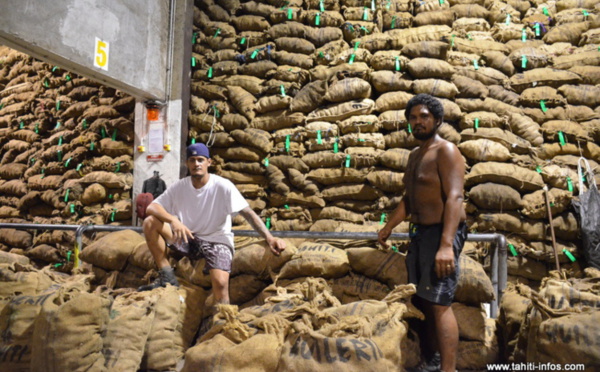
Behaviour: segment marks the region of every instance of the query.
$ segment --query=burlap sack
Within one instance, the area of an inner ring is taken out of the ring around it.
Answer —
[[[485,98],[489,95],[489,88],[479,81],[460,75],[456,74],[452,76],[452,81],[457,88],[459,93],[458,92],[457,97],[462,98],[480,98],[478,97]]]
[[[584,32],[588,31],[590,24],[589,22],[579,22],[575,23],[572,23],[560,25],[551,28],[548,33],[545,34],[542,39],[546,44],[551,44],[563,42],[570,43],[574,45],[578,45],[581,37]]]
[[[26,183],[17,179],[13,179],[0,184],[0,192],[5,195],[12,195],[20,197],[26,195],[28,190]]]
[[[378,119],[376,115],[359,115],[352,117],[338,123],[339,129],[342,134],[353,133],[373,133],[378,131],[379,127],[379,123]]]
[[[318,212],[318,219],[335,220],[344,221],[356,223],[362,223],[365,219],[363,215],[358,213],[353,212],[339,207],[333,206],[329,206]]]
[[[155,314],[154,309],[158,296],[151,292],[135,292],[119,296],[115,300],[111,308],[113,315],[108,323],[105,336],[103,338],[103,354],[105,357],[105,366],[107,371],[117,371],[136,370],[139,368],[148,336],[151,329]]]
[[[82,278],[83,280],[75,279],[64,285],[54,284],[47,289],[36,295],[17,295],[9,299],[4,309],[0,313],[0,328],[5,335],[0,343],[3,356],[0,366],[5,370],[15,371],[28,370],[30,369],[32,346],[32,340],[34,329],[34,322],[46,302],[52,302],[61,293],[69,291],[85,291],[89,290],[89,281]]]
[[[109,189],[129,189],[133,183],[132,174],[116,174],[112,172],[99,171],[95,171],[85,175],[80,181],[83,184],[89,184],[98,183]]]
[[[479,139],[477,140],[465,141],[459,144],[458,147],[462,154],[469,159],[477,161],[491,161],[504,162],[509,160],[512,156],[507,148],[496,142],[485,139]]]
[[[338,168],[336,169],[324,168],[312,170],[307,174],[307,178],[324,185],[334,185],[342,183],[355,183],[363,181],[367,173],[366,170],[362,170],[351,168]]]
[[[507,269],[509,274],[526,278],[532,280],[537,281],[541,280],[548,275],[549,270],[547,264],[544,262],[537,261],[537,260],[522,256],[513,257],[509,256],[507,262]]]
[[[527,141],[515,135],[511,132],[498,128],[480,128],[476,130],[473,128],[469,128],[462,131],[460,134],[463,140],[472,140],[482,138],[486,138],[500,143],[512,151],[519,153],[527,153],[531,147],[531,144]]]
[[[346,199],[363,200],[374,200],[380,197],[382,193],[376,189],[370,186],[362,184],[351,184],[353,185],[333,186],[329,186],[322,190],[322,195],[324,199],[329,200],[342,200]]]
[[[524,90],[521,94],[519,99],[519,103],[524,106],[531,107],[540,107],[541,101],[544,101],[545,106],[548,107],[564,106],[566,102],[565,98],[557,92],[557,89],[551,87],[545,86],[540,87],[528,88]]]
[[[372,69],[364,62],[353,62],[352,64],[348,63],[343,63],[332,67],[320,65],[310,70],[311,77],[312,81],[321,80],[329,81],[340,76],[350,76],[359,77],[364,80],[368,80],[368,76]],[[345,43],[342,49],[348,47]],[[320,53],[318,49],[316,53]]]
[[[500,210],[513,210],[521,208],[523,202],[518,191],[509,186],[500,184],[490,183],[483,183],[475,186],[469,190],[468,194],[471,201],[479,207],[483,209]]]
[[[279,279],[294,278],[302,276],[314,276],[326,278],[336,278],[346,275],[350,269],[346,252],[328,244],[304,242],[300,245],[297,251],[292,257],[282,268],[279,275]]]
[[[499,343],[501,347],[500,354],[506,361],[514,361],[512,354],[515,348],[519,331],[526,318],[531,301],[529,298],[531,294],[531,289],[525,285],[508,283],[507,287],[503,293],[499,307],[498,324],[498,333]]]
[[[518,253],[535,260],[545,262],[550,269],[555,265],[555,253],[553,244],[550,242],[532,241],[528,241],[517,236],[513,236],[507,241],[515,247]],[[578,260],[580,256],[580,252],[574,243],[556,242],[556,249],[558,254],[558,258],[561,265],[570,262],[570,260],[564,252],[567,251]]]
[[[112,301],[104,297],[88,293],[62,293],[53,301],[44,303],[41,311],[34,324],[31,365],[31,371],[97,370],[104,370],[105,358],[102,353],[103,343],[103,334],[109,321],[110,306]]]
[[[128,257],[132,254],[135,247],[144,242],[144,238],[138,233],[132,230],[123,230],[108,234],[97,241],[84,248],[81,253],[80,258],[84,261],[108,270],[121,270],[127,262]]]
[[[27,185],[30,190],[39,190],[58,189],[61,185],[64,180],[64,176],[55,175],[51,175],[45,176],[44,174],[40,174],[28,178]],[[11,182],[17,181],[18,180],[13,180],[8,182],[3,186],[8,187]]]
[[[279,110],[283,110],[289,108],[292,98],[288,96],[273,95],[271,96],[266,96],[259,99],[255,106],[256,113],[264,113]]]
[[[255,117],[250,124],[255,128],[261,129],[267,131],[274,131],[280,129],[294,127],[304,122],[304,114],[296,112],[291,112],[288,110],[275,110],[277,111],[268,112],[262,115]]]
[[[389,11],[386,7],[386,12],[384,12],[383,17],[383,31],[386,31],[399,28],[407,28],[412,25],[413,15],[407,12],[401,12]]]
[[[534,240],[542,240],[547,238],[546,228],[543,222],[536,220],[531,220],[525,219],[516,212],[507,212],[505,213],[480,213],[477,217],[477,230],[489,232],[500,231],[515,233],[527,238]]]
[[[262,84],[263,80],[259,78],[253,76],[239,75],[234,76],[230,76],[216,77],[211,80],[213,84],[216,84],[222,87],[237,86],[244,88],[247,91],[254,95],[258,95],[261,94],[264,88]],[[254,52],[254,49],[251,49],[250,52]]]
[[[455,72],[455,68],[447,62],[441,60],[430,58],[415,58],[410,61],[407,66],[409,73],[414,77],[420,79],[435,78],[446,79],[450,79]]]
[[[240,87],[234,86],[228,88],[229,99],[238,112],[243,115],[251,121],[256,115],[255,111],[255,106],[256,98],[246,90]]]
[[[486,319],[485,330],[485,337],[484,341],[459,341],[457,356],[457,369],[483,369],[487,368],[488,364],[499,362],[499,345],[496,333],[496,323],[495,319]]]
[[[456,73],[470,78],[480,82],[486,85],[503,84],[507,84],[508,77],[502,72],[491,67],[479,67],[469,66],[467,67],[459,67],[456,69]]]
[[[305,206],[309,208],[320,208],[324,207],[326,203],[324,199],[316,195],[311,195],[306,193],[302,193],[291,191],[291,192],[284,197],[284,196],[273,193],[269,194],[269,201],[272,206],[277,207],[281,207],[288,203],[300,205]]]
[[[204,288],[210,288],[212,284],[209,274],[205,274],[203,270],[206,264],[206,260],[203,258],[198,260],[192,261],[188,257],[184,257],[179,260],[177,264],[175,273],[177,277],[183,278],[188,282],[194,285],[200,286]]]
[[[370,61],[370,65],[377,73],[383,70],[388,71],[401,72],[407,71],[407,64],[411,61],[406,57],[401,55],[401,51],[391,50],[385,50],[381,51],[377,51],[372,57]]]
[[[527,332],[522,335],[530,340],[526,348],[526,360],[534,360],[544,363],[571,363],[573,355],[577,355],[577,362],[582,363],[588,368],[593,367],[597,368],[599,359],[598,350],[591,341],[587,342],[584,340],[591,340],[598,331],[598,312],[596,308],[598,293],[588,282],[580,286],[573,285],[551,279],[546,282],[539,294],[532,294],[533,309],[529,315],[528,326],[521,330]],[[585,298],[592,299],[591,303],[583,303]]]
[[[242,369],[250,371],[276,371],[282,347],[282,341],[278,335],[262,333],[237,343],[231,340],[223,334],[218,334],[211,339],[201,343],[191,348],[186,352],[185,361],[182,372],[201,371],[214,371],[221,368],[225,370],[238,370]]]
[[[227,160],[255,162],[259,162],[264,159],[264,154],[259,151],[258,149],[254,149],[242,146],[238,146],[233,148],[211,148],[211,156],[215,156],[215,155]]]
[[[382,300],[390,291],[388,286],[368,277],[350,272],[349,275],[340,278],[334,279],[331,285],[333,295],[337,297],[343,305],[358,301],[369,300]]]
[[[393,149],[385,150],[387,151],[380,156],[380,161],[383,166],[396,170],[401,171],[405,171],[408,163],[408,158],[410,154],[409,150],[397,148],[391,148]]]
[[[576,84],[581,83],[581,77],[575,73],[568,71],[559,70],[548,68],[537,68],[539,69],[528,70],[522,73],[513,75],[510,79],[510,83],[512,88],[519,93],[530,87],[541,85],[549,86],[557,88],[565,84]]]
[[[178,320],[184,300],[179,294],[177,288],[171,286],[155,289],[151,292],[158,297],[154,307],[155,315],[144,349],[144,353],[140,368],[145,369],[165,370],[175,368],[178,361],[183,356],[184,350],[177,343],[176,338],[177,336],[176,331],[178,324]]]
[[[264,18],[260,16],[254,15],[240,15],[242,16],[232,17],[231,21],[235,27],[238,32],[249,31],[266,31],[270,25],[268,21]]]
[[[525,139],[535,146],[541,145],[544,140],[540,132],[540,126],[528,117],[517,113],[512,113],[510,116],[509,125],[516,135]]]
[[[384,93],[394,91],[409,91],[412,86],[412,80],[408,79],[407,75],[400,72],[390,71],[376,71],[371,74],[371,83],[372,85],[378,93]]]
[[[496,51],[508,55],[509,51],[508,47],[503,43],[495,41],[487,40],[470,40],[463,38],[455,37],[453,40],[456,50],[461,52],[472,53],[476,55],[482,55],[486,52],[491,51]]]
[[[369,183],[376,188],[388,192],[393,192],[400,193],[404,188],[404,173],[397,172],[388,170],[378,170],[376,169],[369,172],[366,178]]]
[[[403,48],[405,45],[417,42],[426,41],[438,41],[445,37],[449,37],[451,32],[451,27],[444,25],[429,25],[431,26],[412,27],[414,28],[405,29],[391,30],[387,32],[390,36],[390,40],[389,45],[391,49],[399,50]],[[398,11],[407,11],[405,10],[397,10]]]
[[[524,195],[523,200],[523,209],[520,211],[527,217],[535,219],[547,219],[548,217],[545,192],[541,189],[530,194]],[[551,188],[548,192],[549,196],[551,213],[554,217],[565,211],[569,207],[572,198],[572,194],[566,190],[562,190],[557,188]]]
[[[5,164],[0,167],[0,177],[7,180],[13,179],[17,179],[21,177],[27,168],[27,164],[10,163],[12,164]]]
[[[374,53],[378,51],[387,49],[389,42],[390,38],[388,34],[382,33],[377,34],[372,34],[366,35],[354,41],[355,42],[360,42],[361,47],[367,50],[372,53]],[[403,19],[399,19],[396,23],[401,23]],[[379,16],[379,20],[382,18]],[[381,24],[379,27],[381,28]]]
[[[438,79],[420,79],[414,81],[413,86],[413,91],[418,94],[421,93],[429,94],[438,97],[453,99],[459,92],[457,88],[453,83]]]
[[[502,116],[502,117],[493,112],[475,111],[467,114],[461,119],[460,124],[460,129],[463,130],[469,128],[479,129],[480,128],[503,128],[506,123],[506,117]]]
[[[387,359],[377,343],[370,339],[356,336],[336,337],[328,337],[311,330],[305,326],[303,332],[291,334],[286,338],[278,371],[294,370],[329,371],[336,371],[341,368],[350,371],[369,371],[393,369],[395,365],[392,360]],[[405,335],[406,329],[398,322],[398,329],[402,327]],[[399,363],[400,355],[396,355]]]
[[[0,243],[6,244],[7,246],[15,248],[28,248],[32,246],[32,236],[29,232],[21,230],[2,228],[4,229],[0,229]]]
[[[400,91],[393,91],[380,95],[376,102],[376,110],[381,113],[392,110],[401,110],[405,109],[408,102],[413,96],[413,94]]]
[[[491,182],[505,184],[519,190],[526,190],[533,191],[542,188],[543,184],[542,176],[538,173],[512,164],[499,163],[495,162],[487,162],[483,163],[478,163],[473,166],[470,173],[465,178],[465,185],[468,187],[478,183]]]
[[[552,221],[556,235],[559,239],[563,239],[567,241],[571,241],[575,240],[579,237],[579,233],[578,220],[572,212],[569,211],[555,217]]]
[[[233,276],[241,274],[250,274],[255,275],[263,279],[268,279],[271,273],[277,273],[287,261],[289,261],[296,252],[296,247],[290,241],[286,241],[286,250],[279,256],[273,255],[265,241],[253,244],[237,250],[234,256],[231,275]]]
[[[88,186],[84,191],[80,199],[81,203],[85,205],[89,205],[100,202],[106,199],[107,193],[105,188],[101,184],[95,183]]]
[[[490,279],[485,272],[481,264],[467,256],[463,255],[459,255],[459,262],[460,270],[458,283],[455,295],[455,301],[464,303],[477,304],[493,300],[495,296],[492,284]]]
[[[306,118],[306,122],[319,121],[340,121],[355,115],[368,115],[374,110],[375,102],[369,99],[364,99],[359,101],[351,101],[338,104],[333,104],[321,109],[317,109],[311,112]]]
[[[326,10],[322,12],[318,9],[311,9],[304,11],[305,16],[305,20],[311,25],[317,25],[325,27],[339,27],[344,22],[344,18],[339,12]],[[319,6],[315,7],[319,9]],[[318,16],[318,22],[316,21]]]
[[[405,255],[400,254],[392,251],[386,252],[371,248],[351,248],[347,250],[349,262],[353,271],[387,284],[390,288],[394,288],[395,286],[408,283],[408,278],[405,263]]]
[[[555,141],[558,137],[558,133],[562,132],[565,139],[567,142],[587,141],[591,140],[587,130],[578,123],[573,121],[563,120],[551,120],[544,123],[541,127],[541,131],[547,141]]]
[[[600,87],[589,85],[585,85],[564,85],[558,88],[558,92],[565,97],[568,103],[572,105],[583,105],[587,106],[592,107],[600,105]]]
[[[451,304],[451,308],[456,318],[459,330],[459,336],[464,339],[476,341],[485,341],[486,335],[486,323],[487,317],[484,310],[479,306],[469,306],[456,302]]]
[[[20,254],[11,253],[2,251],[1,253],[0,251],[0,263],[7,264],[18,263],[22,265],[29,265],[30,261],[27,256],[24,256]],[[28,249],[28,255],[29,253],[30,249],[29,251]]]
[[[347,78],[338,81],[330,85],[324,98],[331,102],[342,102],[370,97],[371,93],[371,87],[369,83],[359,78]]]

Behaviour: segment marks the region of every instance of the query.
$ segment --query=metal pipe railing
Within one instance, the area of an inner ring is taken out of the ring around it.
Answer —
[[[505,236],[497,233],[491,234],[477,234],[467,234],[467,241],[487,242],[492,243],[493,250],[491,258],[491,279],[496,299],[490,303],[490,316],[496,318],[498,311],[498,305],[507,283],[507,245]],[[119,231],[128,229],[142,233],[142,228],[137,226],[91,225],[63,225],[12,223],[0,223],[0,228],[9,228],[29,230],[68,230],[75,231],[75,245],[74,250],[76,267],[79,263],[79,253],[83,246],[83,233],[88,232]],[[325,232],[303,231],[270,231],[273,236],[284,238],[327,239],[356,239],[377,240],[378,236],[376,232]],[[235,236],[260,237],[258,233],[252,230],[232,230]],[[389,239],[410,240],[408,233],[392,233]]]

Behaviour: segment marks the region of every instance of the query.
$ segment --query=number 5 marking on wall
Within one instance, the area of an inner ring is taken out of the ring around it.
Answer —
[[[94,66],[104,70],[108,72],[109,52],[109,42],[103,41],[96,37],[95,40],[95,47]]]

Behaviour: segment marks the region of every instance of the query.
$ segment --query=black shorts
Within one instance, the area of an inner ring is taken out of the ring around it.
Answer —
[[[451,274],[443,278],[438,278],[435,272],[435,257],[439,247],[443,230],[443,224],[427,225],[411,225],[410,235],[411,237],[406,263],[408,273],[409,281],[417,286],[417,296],[433,303],[445,306],[450,306],[453,300],[457,285],[459,272],[458,258],[461,252],[467,237],[467,230],[465,222],[461,222],[458,227],[453,244],[455,271]]]
[[[208,274],[210,269],[217,269],[231,273],[232,260],[233,256],[231,248],[226,244],[210,242],[201,239],[194,234],[194,239],[188,239],[188,243],[183,241],[176,243],[168,244],[168,247],[182,255],[188,257],[193,260],[197,260],[202,258],[206,258],[206,265],[204,266],[203,273]]]

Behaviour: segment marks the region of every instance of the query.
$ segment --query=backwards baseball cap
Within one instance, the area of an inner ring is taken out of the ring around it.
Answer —
[[[193,156],[202,156],[206,158],[210,158],[209,150],[204,144],[200,143],[194,143],[196,144],[192,144],[187,147],[187,158],[189,158]]]

